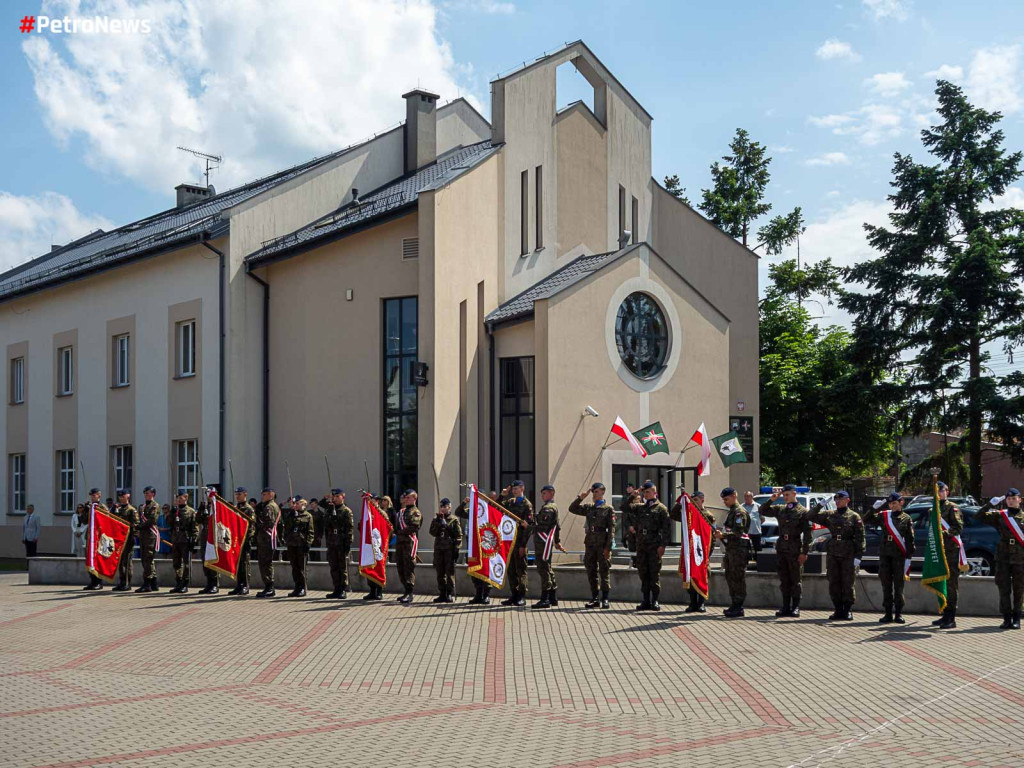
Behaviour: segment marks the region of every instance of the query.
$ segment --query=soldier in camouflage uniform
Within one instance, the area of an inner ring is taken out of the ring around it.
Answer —
[[[176,578],[176,586],[169,592],[182,594],[187,593],[190,581],[191,554],[199,533],[199,526],[194,508],[188,505],[188,494],[182,490],[176,496],[175,503],[165,521],[170,531],[172,554],[172,563]]]
[[[759,513],[762,517],[775,516],[778,522],[778,538],[776,544],[777,566],[783,605],[776,613],[776,617],[799,617],[800,613],[799,607],[802,593],[802,567],[808,556],[812,535],[812,526],[808,519],[809,511],[796,501],[796,485],[788,484],[783,487],[781,495],[785,504],[781,507],[773,505],[780,495],[778,491],[773,491],[769,500],[760,506]]]
[[[306,597],[306,571],[310,548],[315,538],[315,522],[308,508],[308,502],[298,494],[292,498],[291,507],[283,518],[288,556],[290,562],[294,588],[287,597]]]
[[[452,603],[455,598],[455,561],[462,539],[462,529],[458,518],[451,512],[451,501],[447,498],[441,498],[437,514],[430,524],[429,531],[434,540],[433,549],[433,562],[438,584],[438,596],[432,603]]]
[[[814,505],[809,516],[810,523],[821,525],[829,530],[831,537],[828,544],[826,565],[830,596],[835,610],[828,620],[853,621],[852,608],[855,601],[855,578],[865,547],[865,533],[862,518],[849,507],[849,494],[845,491],[839,491],[834,496],[837,508],[833,510],[826,510],[820,502]]]
[[[1004,497],[994,497],[981,508],[976,516],[977,521],[993,526],[998,530],[1000,538],[997,546],[995,580],[999,591],[1000,611],[1005,619],[999,628],[1019,630],[1024,599],[1024,510],[1021,505],[1021,495],[1018,489],[1010,488]]]
[[[746,596],[746,571],[751,543],[749,538],[750,514],[738,503],[735,489],[727,486],[720,495],[728,508],[721,530],[714,531],[714,537],[724,542],[725,554],[723,563],[732,605],[722,614],[728,618],[742,617],[746,614],[743,607]]]
[[[393,520],[396,537],[396,560],[399,578],[404,588],[404,593],[396,601],[403,603],[412,603],[415,584],[415,563],[418,546],[418,533],[422,523],[422,515],[417,506],[418,496],[416,491],[411,489],[404,492],[400,498],[401,508],[393,515]]]
[[[482,580],[476,579],[472,579],[475,590],[475,596],[469,600],[468,604],[475,605],[489,605],[491,586]],[[465,535],[469,536],[472,529],[469,520],[469,505],[470,499],[466,496],[460,505],[455,509],[455,516],[461,520],[466,520]],[[488,496],[495,500],[497,495],[493,492]]]
[[[631,483],[626,483],[625,490],[620,504],[620,508],[622,531],[622,539],[623,547],[633,554],[636,550],[635,539],[635,535],[629,532],[633,526],[631,506],[641,500],[639,490]],[[631,567],[636,567],[635,559],[635,553],[631,558]]]
[[[156,575],[155,558],[160,543],[159,528],[160,505],[155,501],[155,487],[147,486],[144,490],[145,503],[139,511],[140,525],[139,534],[140,554],[143,570],[143,585],[134,591],[137,593],[159,592]]]
[[[687,588],[690,599],[689,605],[683,613],[706,612],[706,598],[697,591],[692,584]],[[705,509],[705,493],[696,490],[691,496],[692,502],[711,527],[713,532],[715,528],[715,519],[714,514]],[[681,523],[683,519],[683,497],[681,493],[670,511],[670,519]],[[712,534],[711,545],[706,555],[708,563],[714,550],[714,538]]]
[[[525,483],[521,480],[514,480],[511,485],[503,490],[498,503],[517,517],[521,521],[517,528],[517,535],[511,551],[510,561],[508,565],[508,577],[510,588],[510,597],[500,603],[503,605],[521,607],[526,605],[525,598],[528,590],[527,573],[527,544],[531,536],[534,523],[534,513],[532,503],[524,497]]]
[[[314,497],[309,500],[307,508],[314,521],[314,537],[312,549],[315,550],[322,546],[323,536],[323,510],[320,505],[320,501]],[[309,562],[320,562],[320,556],[319,551],[309,551]]]
[[[341,488],[333,488],[330,499],[325,498],[321,504],[323,532],[333,587],[333,591],[327,594],[327,599],[346,599],[348,595],[350,551],[352,543],[354,522],[352,510],[345,505],[345,494]]]
[[[542,594],[539,602],[532,606],[537,609],[546,609],[557,605],[557,584],[551,563],[550,555],[545,559],[545,552],[553,553],[554,548],[564,551],[560,544],[559,534],[558,508],[554,501],[555,487],[549,484],[542,487],[541,492],[542,504],[535,514],[535,525],[533,534],[535,561],[540,579]],[[548,549],[549,540],[551,545]]]
[[[87,550],[92,537],[91,522],[92,519],[91,510],[94,503],[98,509],[104,511],[108,511],[107,507],[101,502],[101,491],[97,488],[92,488],[89,493],[89,501],[85,502],[86,509],[89,510],[89,528],[86,532],[86,546]],[[103,585],[101,579],[91,572],[87,572],[89,579],[89,584],[82,588],[85,591],[98,591],[103,589]]]
[[[584,562],[593,599],[583,607],[609,609],[610,567],[611,550],[615,532],[615,518],[614,509],[605,498],[606,488],[603,483],[595,482],[590,489],[573,500],[569,507],[569,513],[585,517]],[[588,494],[593,496],[593,503],[582,503]]]
[[[130,504],[130,491],[126,489],[118,489],[117,494],[118,504],[113,513],[128,523],[129,529],[125,545],[122,551],[118,566],[118,583],[111,591],[124,592],[130,591],[133,571],[132,557],[134,548],[135,538],[139,530],[139,515],[136,508]]]
[[[236,585],[228,594],[236,596],[249,594],[249,571],[251,559],[251,548],[255,523],[251,521],[247,528],[246,534],[240,546],[239,561],[236,574]],[[254,515],[254,504],[249,500],[246,488],[242,486],[236,486],[234,495],[235,507],[250,517]]]
[[[637,559],[637,568],[641,579],[642,601],[635,607],[637,611],[660,611],[660,574],[665,547],[670,541],[670,519],[668,509],[657,498],[657,486],[651,481],[647,481],[641,486],[642,500],[631,505],[630,510],[633,517],[631,531],[636,537]]]
[[[281,517],[281,510],[276,501],[276,494],[273,488],[263,488],[260,501],[255,508],[257,553],[260,573],[264,588],[256,597],[273,597],[277,594],[274,585],[274,560],[277,536],[277,527]]]
[[[967,566],[960,567],[960,545],[956,540],[961,536],[963,528],[962,514],[957,506],[947,498],[949,493],[947,484],[941,481],[937,483],[941,518],[945,524],[942,529],[943,547],[949,574],[946,584],[947,598],[946,606],[942,615],[931,624],[945,630],[956,628],[956,616],[958,604],[959,580],[961,570],[967,571]]]
[[[885,613],[878,623],[906,623],[902,616],[902,611],[904,604],[904,585],[908,578],[906,565],[914,553],[914,527],[912,518],[902,510],[903,499],[899,493],[893,492],[885,502],[878,500],[871,511],[865,513],[864,520],[865,525],[880,525],[882,529],[879,563],[879,578],[883,591],[883,605]],[[880,510],[887,502],[893,526],[903,541],[906,548],[906,553],[885,525],[885,513]]]
[[[213,508],[208,499],[207,490],[217,491],[217,487],[211,485],[201,491],[202,497],[197,510],[197,519],[200,524],[199,553],[201,562],[203,562],[203,571],[206,582],[204,588],[199,590],[199,594],[219,594],[219,573],[205,565],[205,550],[209,535],[208,527],[213,524]]]

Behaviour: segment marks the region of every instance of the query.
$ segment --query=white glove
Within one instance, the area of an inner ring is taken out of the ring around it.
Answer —
[[[990,504],[994,507],[999,505],[1005,500],[1006,496],[1000,496],[996,497],[992,497],[990,500]]]
[[[881,508],[885,502],[883,499],[878,499],[873,505],[873,509],[877,510]]]
[[[855,567],[855,570],[859,570],[861,563],[861,559],[857,558],[855,558],[853,562]]]

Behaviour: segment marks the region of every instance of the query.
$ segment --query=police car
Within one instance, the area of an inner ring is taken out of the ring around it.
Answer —
[[[818,503],[822,504],[825,509],[835,509],[834,492],[827,492],[813,491],[807,486],[798,486],[796,490],[797,494],[796,501],[809,510]],[[762,519],[761,547],[765,549],[774,549],[778,536],[778,523],[776,518],[767,516]],[[772,486],[762,486],[760,494],[754,496],[754,502],[760,506],[771,499],[772,491]],[[816,539],[823,535],[827,534],[827,529],[815,524],[812,536]],[[785,503],[781,495],[772,506],[782,507]]]

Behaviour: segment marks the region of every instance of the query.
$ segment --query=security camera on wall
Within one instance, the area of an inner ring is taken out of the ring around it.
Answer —
[[[620,236],[619,241],[619,249],[623,248],[631,242],[632,236],[632,232],[629,230],[624,230]]]
[[[587,416],[598,417],[599,413],[592,407],[588,405],[585,408],[584,415]]]

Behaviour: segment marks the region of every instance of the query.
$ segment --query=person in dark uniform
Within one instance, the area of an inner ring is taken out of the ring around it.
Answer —
[[[657,499],[657,487],[653,482],[648,480],[641,485],[642,501],[631,505],[630,510],[633,516],[631,531],[636,537],[637,559],[637,568],[640,576],[642,593],[642,602],[635,607],[637,611],[660,611],[660,574],[665,548],[670,539],[670,519],[668,509]]]
[[[550,559],[555,547],[564,552],[559,540],[559,531],[558,508],[554,500],[555,488],[549,484],[542,487],[541,492],[542,504],[535,514],[536,521],[533,533],[534,553],[542,590],[540,601],[532,607],[538,609],[546,609],[557,605],[557,584]]]
[[[959,581],[960,573],[969,569],[966,564],[960,566],[961,538],[963,527],[962,514],[957,506],[948,499],[948,485],[940,480],[937,484],[940,503],[940,512],[942,523],[942,539],[949,575],[946,583],[947,595],[947,603],[942,615],[931,624],[941,629],[956,629],[956,616],[958,604]]]
[[[155,559],[160,543],[159,527],[160,505],[155,501],[156,489],[152,486],[147,486],[144,490],[145,502],[139,511],[140,525],[139,533],[140,553],[143,570],[143,583],[141,587],[136,589],[136,593],[159,592],[156,573]]]
[[[200,560],[203,564],[203,571],[205,578],[205,587],[199,590],[198,594],[219,594],[219,573],[205,565],[205,552],[206,544],[209,538],[209,526],[213,524],[213,514],[214,510],[208,499],[207,490],[218,491],[217,487],[212,485],[202,489],[202,499],[199,504],[197,512],[197,519],[201,526],[199,542],[199,550]]]
[[[117,492],[118,504],[114,514],[123,519],[129,525],[129,529],[125,545],[122,551],[118,567],[118,583],[111,591],[122,592],[131,591],[131,585],[133,572],[132,561],[135,539],[139,529],[139,515],[136,509],[130,502],[130,490],[120,488]]]
[[[828,620],[837,621],[853,621],[852,607],[855,601],[855,577],[865,550],[865,536],[864,525],[859,514],[849,507],[850,496],[846,491],[839,491],[834,496],[837,509],[829,511],[819,502],[812,507],[809,518],[810,522],[827,528],[831,535],[827,545],[826,563],[830,597],[835,610]]]
[[[276,545],[277,527],[281,518],[281,510],[276,501],[276,494],[273,488],[267,487],[262,490],[261,499],[255,509],[257,554],[260,573],[264,588],[256,597],[274,597],[276,593],[274,583],[274,558]]]
[[[90,527],[86,532],[86,552],[88,552],[92,535],[91,525],[92,517],[91,513],[92,505],[96,505],[98,509],[105,512],[110,510],[101,501],[101,491],[97,488],[92,488],[89,493],[89,500],[85,504],[87,511]],[[88,571],[89,584],[82,588],[85,591],[98,591],[103,589],[103,584],[100,578]]]
[[[532,503],[524,497],[525,483],[518,479],[503,490],[498,503],[520,519],[508,566],[508,577],[510,588],[510,596],[501,605],[520,607],[525,606],[528,588],[527,575],[527,544],[531,536],[534,523],[534,513]]]
[[[611,550],[615,532],[615,521],[614,508],[605,500],[606,488],[603,483],[595,482],[590,488],[571,502],[569,513],[585,517],[584,562],[592,596],[591,601],[585,604],[585,608],[609,609]],[[593,496],[593,503],[582,503],[589,494]],[[636,534],[631,534],[634,540]]]
[[[722,490],[721,496],[728,509],[721,529],[714,532],[715,538],[724,542],[725,553],[723,565],[730,594],[731,605],[722,614],[729,618],[737,618],[745,616],[744,605],[746,594],[746,570],[751,546],[749,537],[750,515],[737,501],[735,488],[728,487]]]
[[[171,509],[165,521],[170,530],[172,562],[176,578],[176,586],[168,592],[172,593],[183,594],[188,592],[191,572],[191,554],[198,538],[199,528],[195,509],[188,505],[188,494],[183,490],[179,490],[175,499],[175,504]]]
[[[999,591],[1000,611],[1005,619],[999,627],[1003,629],[1019,630],[1024,602],[1024,510],[1021,505],[1021,492],[1016,488],[1010,488],[1004,497],[994,497],[979,509],[975,520],[996,527],[1000,537],[997,545],[995,581]]]
[[[475,594],[467,603],[471,605],[489,605],[491,601],[490,598],[491,585],[479,579],[473,579]],[[469,497],[465,497],[460,505],[455,509],[455,516],[461,520],[466,520],[465,534],[468,538],[472,529],[469,520],[470,513],[469,506],[470,501]],[[492,499],[496,500],[494,492],[490,495]]]
[[[802,591],[802,568],[808,556],[812,535],[812,527],[808,519],[809,511],[796,501],[796,485],[788,484],[783,487],[781,495],[785,503],[782,507],[772,506],[781,494],[777,491],[773,491],[769,500],[760,506],[759,513],[762,517],[774,515],[778,522],[778,536],[776,544],[777,566],[783,605],[776,613],[776,617],[799,617]]]
[[[635,534],[629,532],[633,527],[631,506],[640,501],[640,491],[631,483],[626,483],[619,510],[621,515],[622,537],[622,542],[625,549],[632,553],[631,560],[631,567],[636,567],[635,547]]]
[[[285,529],[286,544],[293,580],[293,589],[287,597],[306,597],[306,574],[309,552],[315,537],[315,524],[312,516],[308,509],[308,502],[298,494],[292,498],[290,510],[283,517]]]
[[[885,613],[878,623],[906,623],[902,616],[905,580],[909,580],[907,565],[914,552],[914,526],[912,518],[902,510],[903,500],[899,493],[893,492],[884,503],[880,499],[864,517],[864,524],[881,525],[882,531],[879,561],[879,578],[883,591],[883,605]],[[889,509],[882,512],[882,506],[887,503]]]
[[[454,562],[462,540],[462,530],[458,517],[452,513],[450,500],[442,497],[436,517],[431,521],[429,531],[434,540],[433,549],[433,561],[438,587],[438,595],[432,603],[451,603],[455,601],[455,576]]]
[[[706,599],[691,584],[688,588],[690,603],[683,613],[706,612]],[[696,490],[691,496],[692,502],[714,531],[715,527],[715,517],[710,511],[705,509],[705,493]],[[670,511],[671,520],[682,522],[683,518],[683,497],[681,493]],[[706,555],[709,562],[714,549],[714,539],[712,535],[711,544]]]
[[[412,602],[415,583],[415,564],[418,545],[418,533],[422,523],[422,515],[417,506],[418,496],[416,490],[408,489],[400,497],[400,508],[393,516],[393,523],[396,536],[396,560],[399,578],[403,585],[404,592],[396,601],[408,604]]]
[[[352,511],[345,503],[345,492],[340,488],[332,488],[330,499],[325,498],[320,506],[323,511],[323,534],[326,545],[328,562],[332,579],[333,591],[327,594],[327,599],[344,599],[348,597],[350,551],[352,544],[354,520]]]
[[[236,575],[236,585],[228,594],[236,596],[249,594],[249,573],[251,558],[251,544],[253,539],[254,523],[250,522],[245,536],[240,547],[240,555]],[[254,511],[253,506],[248,498],[248,494],[245,486],[236,486],[234,495],[235,507],[252,518]]]
[[[307,509],[312,517],[314,522],[314,539],[311,550],[309,554],[309,562],[320,562],[320,554],[317,550],[322,546],[323,536],[323,510],[318,499],[314,497],[308,501]]]

